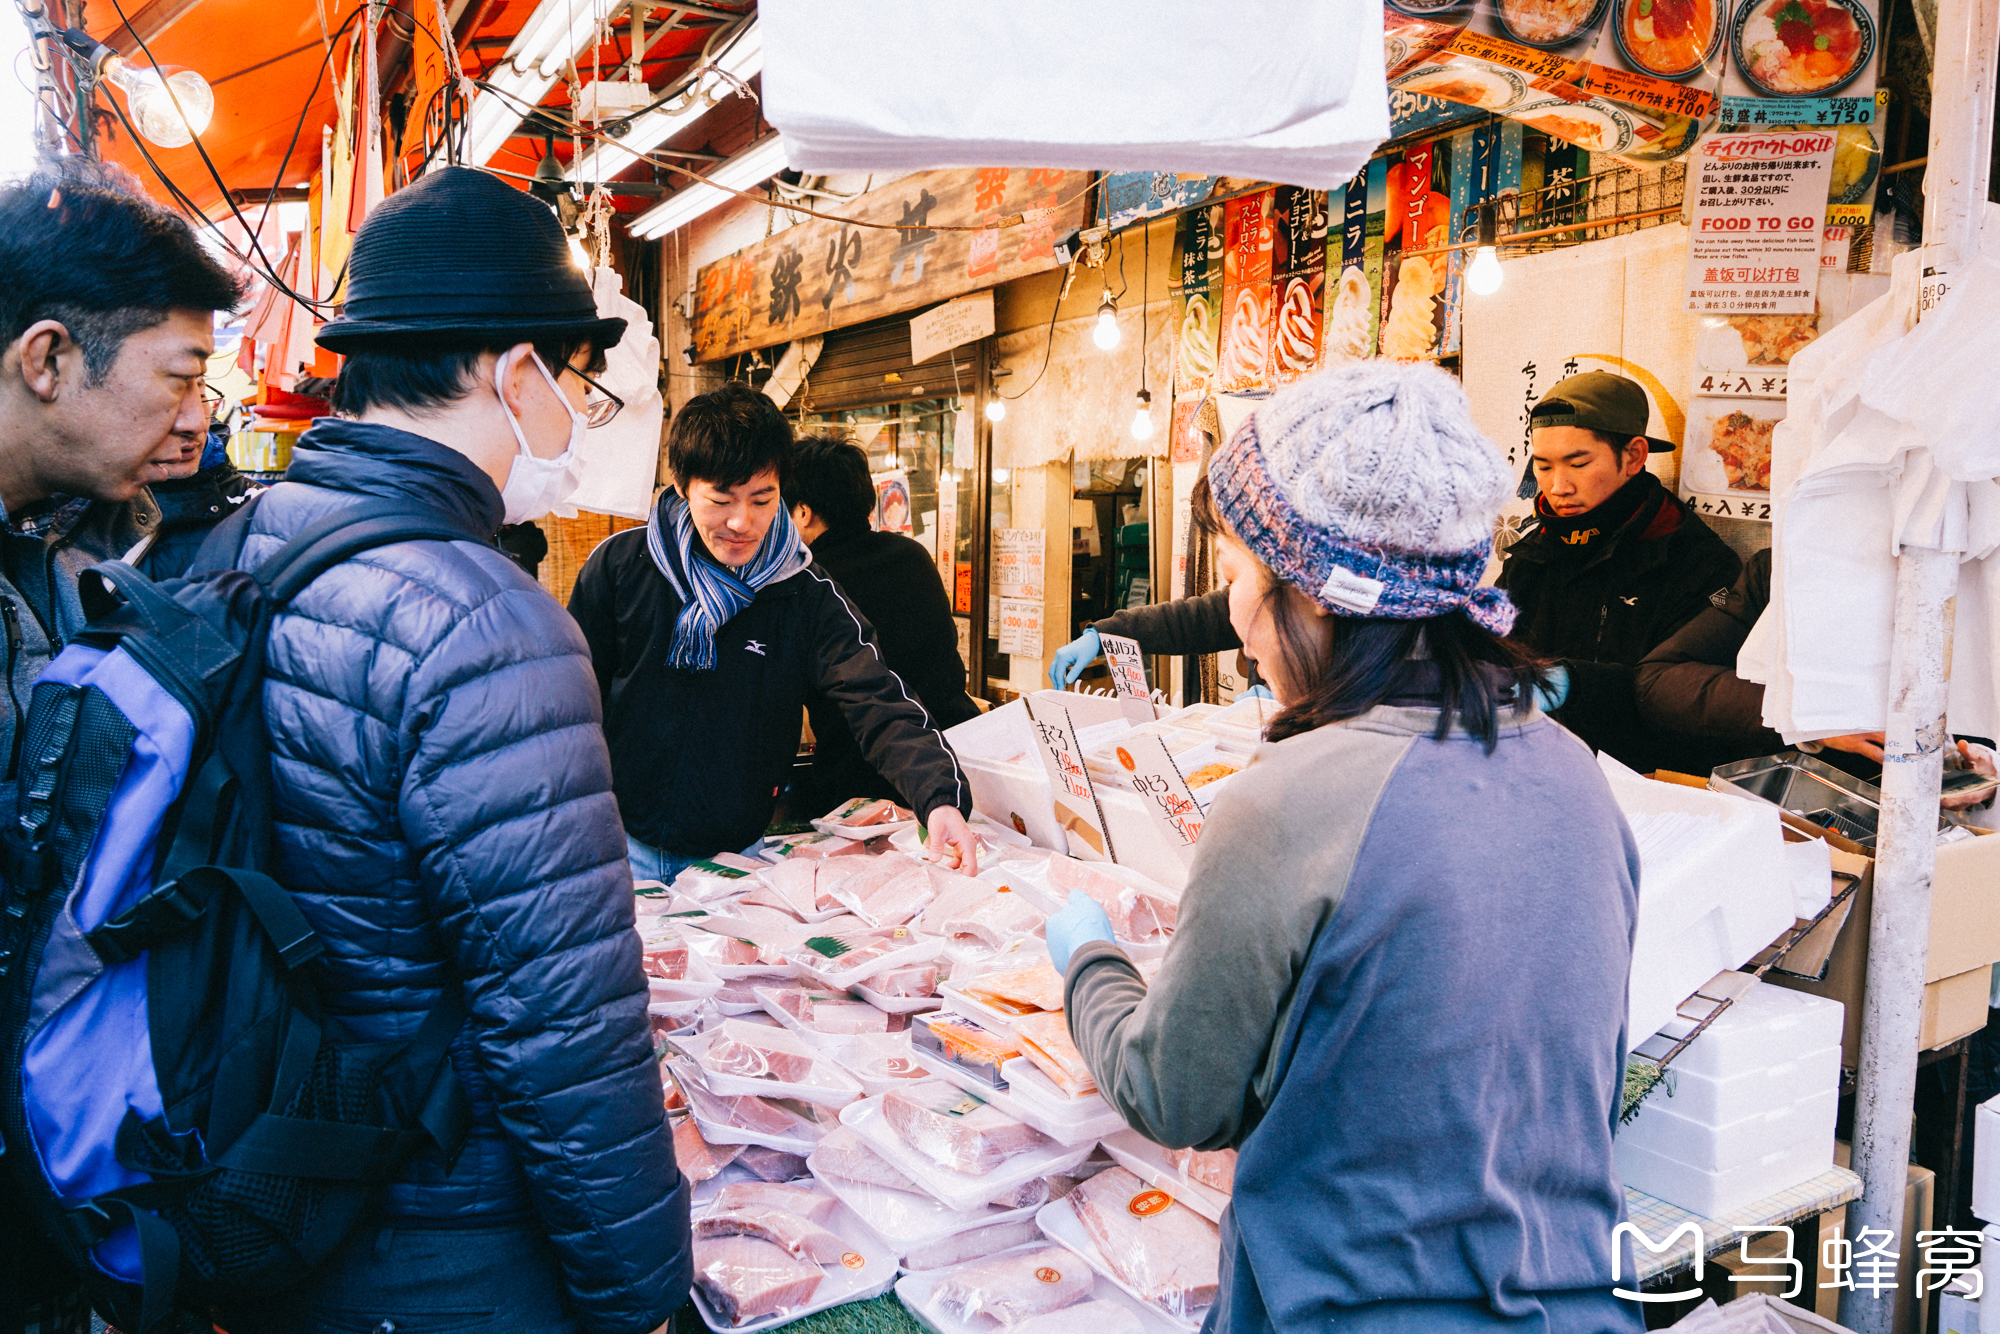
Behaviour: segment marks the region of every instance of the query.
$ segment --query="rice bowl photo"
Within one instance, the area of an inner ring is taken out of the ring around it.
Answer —
[[[1540,49],[1552,49],[1566,45],[1588,34],[1597,27],[1606,9],[1608,0],[1499,0],[1497,10],[1499,22],[1506,35],[1523,44]]]
[[[1858,0],[1746,0],[1737,13],[1733,34],[1735,64],[1745,81],[1758,91],[1773,96],[1831,95],[1867,67],[1875,46],[1874,21]]]
[[[1710,66],[1719,52],[1724,25],[1722,0],[1614,0],[1613,31],[1619,51],[1634,68],[1660,78],[1678,79],[1697,73]]]

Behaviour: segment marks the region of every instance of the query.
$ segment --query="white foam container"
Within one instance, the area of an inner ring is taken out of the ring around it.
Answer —
[[[1103,1139],[1102,1146],[1112,1159],[1148,1184],[1163,1190],[1212,1222],[1219,1223],[1230,1202],[1229,1195],[1187,1178],[1170,1160],[1166,1149],[1129,1128]]]
[[[915,1320],[934,1334],[994,1334],[1005,1327],[983,1315],[972,1322],[964,1322],[932,1300],[935,1291],[959,1266],[907,1273],[896,1282],[896,1295]],[[1095,1269],[1095,1284],[1087,1299],[1112,1303],[1132,1311],[1146,1334],[1171,1334],[1183,1328],[1156,1307],[1132,1296]],[[1100,1334],[1080,1320],[1073,1334]],[[997,1253],[1001,1255],[1041,1248],[1041,1244],[1017,1247]],[[1064,1310],[1076,1310],[1080,1303]]]
[[[1630,1141],[1621,1133],[1614,1141],[1614,1155],[1622,1183],[1706,1218],[1726,1220],[1733,1214],[1744,1214],[1743,1221],[1761,1221],[1766,1215],[1748,1208],[1823,1174],[1832,1164],[1831,1143],[1799,1143],[1724,1172],[1708,1172],[1674,1161]]]
[[[1706,1125],[1726,1125],[1795,1104],[1838,1087],[1842,1053],[1838,1044],[1777,1061],[1763,1068],[1753,1068],[1723,1079],[1683,1068],[1681,1057],[1668,1067],[1667,1076],[1648,1096],[1644,1104]],[[1690,1055],[1706,1038],[1706,1033],[1682,1055]]]
[[[969,1231],[993,1224],[1033,1219],[1041,1204],[1011,1210],[985,1203],[966,1210],[953,1209],[927,1194],[909,1192],[873,1184],[850,1181],[825,1175],[813,1167],[813,1175],[823,1190],[834,1195],[900,1255]]]
[[[1620,1128],[1617,1139],[1624,1143],[1702,1172],[1724,1173],[1752,1166],[1775,1153],[1803,1144],[1819,1144],[1827,1164],[1832,1163],[1838,1096],[1838,1085],[1831,1085],[1798,1102],[1717,1126],[1676,1112],[1649,1096],[1631,1122]]]
[[[1818,1053],[1829,1047],[1840,1048],[1845,1010],[1840,1002],[1758,981],[1722,1013],[1668,1066],[1669,1072],[1726,1080],[1788,1064],[1800,1054]],[[1691,1031],[1697,1021],[1676,1014],[1659,1030],[1660,1038],[1677,1040]],[[1642,1045],[1644,1051],[1656,1050],[1657,1040]]]
[[[831,1055],[784,1028],[749,1025],[732,1018],[701,1034],[680,1041],[683,1049],[699,1063],[708,1089],[717,1095],[774,1098],[794,1098],[831,1108],[842,1108],[864,1095],[860,1082],[838,1065]],[[708,1066],[704,1057],[716,1041],[724,1039],[753,1042],[757,1045],[813,1060],[815,1080],[807,1084],[721,1073]]]
[[[1199,1330],[1203,1322],[1201,1318],[1209,1308],[1204,1307],[1191,1314],[1194,1318],[1184,1319],[1145,1299],[1121,1280],[1098,1250],[1093,1240],[1076,1215],[1069,1199],[1065,1197],[1045,1205],[1037,1215],[1037,1222],[1046,1236],[1079,1256],[1104,1280],[1109,1282],[1128,1298],[1156,1314],[1171,1329],[1193,1333]]]
[[[887,1122],[879,1097],[856,1102],[843,1109],[839,1118],[884,1159],[952,1210],[971,1210],[1009,1190],[1048,1175],[1065,1172],[1081,1163],[1095,1147],[1095,1141],[1078,1146],[1065,1146],[1051,1142],[1012,1156],[984,1175],[964,1174],[938,1165],[907,1144]]]
[[[1097,1092],[1080,1095],[1065,1093],[1029,1056],[1024,1056],[1002,1063],[1001,1072],[1008,1082],[1008,1093],[1016,1100],[1064,1123],[1093,1127],[1098,1137],[1119,1133],[1105,1118],[1117,1118],[1120,1128],[1125,1124],[1114,1108]]]
[[[786,1325],[840,1305],[879,1296],[893,1288],[898,1272],[897,1256],[885,1241],[872,1233],[859,1218],[843,1206],[837,1207],[825,1227],[854,1247],[847,1255],[858,1258],[859,1266],[837,1263],[822,1266],[824,1276],[810,1303],[738,1324],[731,1324],[713,1309],[697,1284],[691,1294],[704,1323],[716,1334],[752,1334]]]
[[[864,983],[855,983],[846,989],[887,1014],[912,1014],[940,1008],[943,1002],[938,995],[915,997],[891,996],[875,991]]]
[[[919,1064],[930,1073],[981,1098],[1005,1114],[1067,1147],[1093,1144],[1104,1135],[1116,1133],[1125,1128],[1125,1121],[1107,1104],[1102,1104],[1102,1112],[1083,1108],[1085,1114],[1052,1111],[1043,1103],[1018,1097],[1011,1089],[995,1090],[967,1072],[913,1044],[913,1051]],[[1002,1065],[1003,1076],[1015,1062],[1008,1061]]]
[[[832,989],[846,990],[884,971],[910,964],[928,962],[937,957],[944,946],[940,937],[922,935],[907,926],[888,928],[868,928],[856,918],[857,929],[883,929],[908,932],[909,946],[892,950],[855,968],[837,969],[838,958],[825,958],[803,943],[791,954],[790,959],[804,975]]]

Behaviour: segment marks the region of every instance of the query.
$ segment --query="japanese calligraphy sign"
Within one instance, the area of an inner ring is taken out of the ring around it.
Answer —
[[[1116,754],[1120,764],[1132,775],[1132,785],[1142,804],[1165,827],[1169,843],[1184,862],[1190,862],[1204,822],[1204,815],[1160,735],[1130,737],[1119,743]]]
[[[707,361],[915,308],[1056,267],[1055,242],[1083,225],[1087,172],[993,168],[970,171],[923,171],[864,195],[842,210],[853,221],[901,226],[900,232],[815,218],[700,269],[695,293],[694,342],[696,360]],[[984,231],[947,231],[951,226],[980,226]]]
[[[1070,855],[1086,856],[1085,848],[1099,859],[1112,860],[1111,845],[1072,720],[1066,708],[1050,698],[1024,698],[1042,759],[1053,788],[1053,816],[1068,838]]]
[[[1831,132],[1810,130],[1793,132],[1774,131],[1709,135],[1700,140],[1691,163],[1692,216],[1687,285],[1689,311],[1812,314],[1818,285],[1823,218],[1836,140]]]
[[[1100,643],[1113,683],[1115,691],[1127,716],[1139,722],[1152,722],[1156,717],[1147,686],[1143,656],[1138,642],[1127,637],[1100,633]]]

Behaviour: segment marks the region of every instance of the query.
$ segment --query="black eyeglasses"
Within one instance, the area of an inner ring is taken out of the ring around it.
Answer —
[[[566,364],[561,368],[577,375],[595,393],[587,398],[582,411],[587,427],[593,429],[609,424],[625,405],[624,401],[575,366]]]

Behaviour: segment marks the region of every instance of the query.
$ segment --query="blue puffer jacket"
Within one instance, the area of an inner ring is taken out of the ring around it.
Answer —
[[[651,1331],[683,1303],[691,1280],[687,1187],[677,1170],[652,1051],[631,884],[590,657],[575,623],[501,551],[469,542],[407,542],[370,550],[319,577],[273,625],[265,699],[273,762],[279,874],[328,946],[325,998],[330,1017],[357,1042],[407,1039],[450,977],[462,982],[471,1015],[452,1052],[477,1116],[469,1143],[450,1171],[433,1149],[387,1190],[378,1222],[397,1228],[532,1220],[553,1242],[581,1325],[596,1332]],[[314,519],[372,496],[433,506],[474,532],[495,532],[503,514],[497,488],[463,456],[425,438],[380,426],[324,419],[301,439],[286,479],[259,498],[238,565],[250,570]]]

